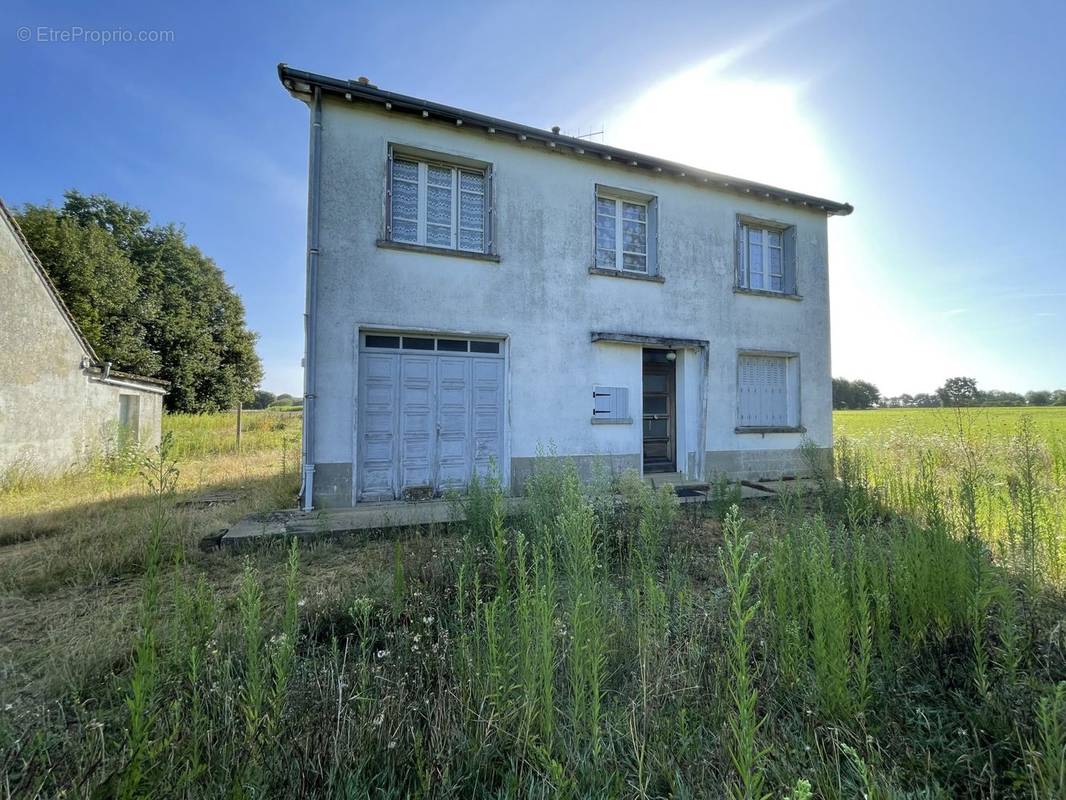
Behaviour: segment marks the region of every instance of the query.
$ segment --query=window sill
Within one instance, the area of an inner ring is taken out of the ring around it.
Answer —
[[[596,425],[629,425],[633,423],[632,418],[618,418],[614,419],[593,417],[591,420],[591,424]]]
[[[380,248],[409,252],[449,256],[468,259],[500,263],[500,256],[496,254],[485,253],[424,245],[396,242],[384,239],[378,239],[375,244]]]
[[[768,290],[743,288],[745,287],[734,286],[733,290],[735,294],[742,294],[754,296],[775,298],[795,301],[799,301],[803,299],[802,295],[794,294],[790,294]]]
[[[806,428],[802,426],[777,426],[755,427],[747,427],[739,426],[735,428],[735,434],[756,434],[779,433],[806,433]]]
[[[660,275],[651,275],[633,272],[627,272],[618,270],[606,269],[593,266],[588,269],[590,275],[596,275],[659,283],[664,283],[665,279]]]

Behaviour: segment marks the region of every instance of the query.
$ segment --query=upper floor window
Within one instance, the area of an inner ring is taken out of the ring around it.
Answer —
[[[394,152],[390,156],[388,196],[387,238],[394,242],[483,253],[490,252],[491,240],[490,174],[488,169],[438,162]]]
[[[654,197],[597,186],[595,230],[595,268],[623,271],[653,275],[656,271],[656,217],[657,205]]]
[[[740,216],[737,225],[737,284],[739,288],[792,295],[796,294],[795,270],[795,228],[784,224],[751,219]]]

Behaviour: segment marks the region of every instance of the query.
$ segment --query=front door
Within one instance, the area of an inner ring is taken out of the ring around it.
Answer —
[[[676,468],[675,443],[675,354],[671,351],[646,348],[643,352],[643,464],[644,472],[673,472]]]

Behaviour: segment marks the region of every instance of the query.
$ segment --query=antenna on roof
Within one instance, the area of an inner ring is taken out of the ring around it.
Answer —
[[[573,138],[584,139],[598,142],[602,144],[604,141],[605,125],[601,125],[599,130],[594,130],[590,129],[583,133],[581,128],[578,128],[577,132],[572,134],[568,133]]]

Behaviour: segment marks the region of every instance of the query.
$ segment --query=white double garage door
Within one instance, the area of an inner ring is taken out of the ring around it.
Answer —
[[[475,474],[485,476],[491,469],[502,470],[504,427],[504,350],[502,341],[426,335],[364,334],[360,336],[357,453],[358,500],[385,500],[465,488]]]

